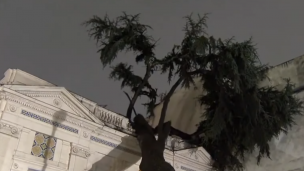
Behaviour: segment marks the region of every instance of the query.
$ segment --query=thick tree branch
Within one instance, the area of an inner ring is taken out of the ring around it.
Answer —
[[[149,66],[147,66],[145,75],[142,82],[139,86],[135,93],[134,94],[129,105],[127,111],[126,116],[131,122],[132,110],[134,107],[136,101],[140,94],[140,93],[144,87],[144,86],[147,82],[151,75],[150,72],[151,74],[151,67]]]
[[[172,95],[176,89],[180,84],[182,82],[182,78],[179,78],[174,85],[173,85],[168,93],[165,98],[163,103],[163,107],[162,107],[160,119],[158,125],[158,137],[164,136],[162,135],[163,131],[163,127],[166,114],[169,102]]]
[[[124,92],[128,99],[131,104],[131,99],[127,92],[124,91]],[[137,114],[137,113],[134,107],[132,107],[133,108],[133,112],[134,112],[136,116]]]

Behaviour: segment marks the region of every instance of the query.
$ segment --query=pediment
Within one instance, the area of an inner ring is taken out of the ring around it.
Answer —
[[[188,149],[177,151],[174,153],[177,155],[184,157],[188,159],[191,159],[192,161],[196,161],[202,164],[204,164],[209,165],[211,160],[211,158],[209,154],[204,148],[200,147],[199,148],[193,149]]]
[[[32,86],[26,86],[14,85],[9,87],[11,89],[17,92],[32,98],[53,106],[80,117],[84,118],[91,121],[99,123],[101,121],[95,117],[79,100],[63,87],[54,87]]]

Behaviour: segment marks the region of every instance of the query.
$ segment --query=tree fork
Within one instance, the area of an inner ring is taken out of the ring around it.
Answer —
[[[164,121],[169,101],[172,95],[181,82],[182,81],[181,77],[171,88],[169,92],[165,98],[160,120],[158,127],[158,139],[156,140],[155,136],[155,132],[153,128],[149,125],[145,118],[140,114],[136,115],[133,122],[132,126],[135,131],[139,144],[142,154],[142,160],[140,166],[140,171],[176,171],[169,163],[165,161],[164,155],[165,145],[166,140],[170,132],[171,126],[171,121],[164,123]],[[131,100],[126,92],[125,93],[129,100],[131,105]],[[131,112],[132,108],[136,114],[134,107],[135,106],[131,106]]]
[[[161,140],[156,140],[155,135],[153,129],[148,123],[143,116],[139,114],[135,116],[134,120],[133,127],[137,136],[137,140],[138,140],[142,155],[142,160],[140,164],[140,170],[143,171],[175,171],[175,170],[169,163],[165,161],[164,155],[165,145],[165,141]],[[170,122],[165,123],[163,127],[167,129],[163,131],[163,134],[167,134],[167,132],[170,132],[170,128],[171,126]]]

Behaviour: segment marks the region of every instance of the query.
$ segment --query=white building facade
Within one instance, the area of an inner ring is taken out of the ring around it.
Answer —
[[[83,97],[69,91],[63,87],[57,86],[23,71],[16,69],[8,69],[0,83],[0,171],[125,171],[138,171],[141,158],[141,153],[133,133],[125,117],[110,111]],[[166,160],[174,166],[177,171],[203,171],[209,169],[210,155],[202,148],[197,148],[190,153],[187,149],[188,145],[183,143],[178,143],[176,139],[169,137],[167,141],[167,149],[165,155]],[[173,144],[176,151],[171,151]]]

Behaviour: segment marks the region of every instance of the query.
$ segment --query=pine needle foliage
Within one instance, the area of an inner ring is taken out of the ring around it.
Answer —
[[[190,15],[185,17],[184,37],[180,45],[174,45],[172,49],[166,56],[157,58],[154,53],[156,41],[146,32],[152,27],[139,23],[139,15],[129,15],[123,12],[123,15],[111,21],[107,15],[103,19],[95,16],[83,24],[89,28],[89,36],[97,41],[101,62],[104,67],[109,66],[116,58],[118,53],[122,51],[132,51],[136,53],[133,60],[145,63],[146,69],[144,78],[133,73],[131,65],[123,63],[112,66],[111,79],[121,81],[121,87],[128,87],[132,90],[133,94],[126,116],[130,119],[137,97],[146,96],[151,100],[145,104],[151,116],[158,97],[157,89],[152,87],[148,79],[157,72],[168,75],[168,82],[171,83],[173,77],[179,78],[162,100],[164,104],[160,121],[161,125],[166,113],[167,103],[177,86],[189,87],[194,84],[194,79],[200,79],[206,93],[198,101],[207,108],[202,114],[204,117],[192,139],[187,141],[193,145],[202,146],[211,154],[213,161],[213,169],[221,171],[229,170],[234,171],[240,171],[244,169],[243,162],[246,154],[250,154],[253,150],[258,149],[257,163],[259,163],[262,157],[270,157],[269,143],[272,138],[276,137],[282,132],[286,133],[294,123],[293,117],[300,114],[303,107],[302,102],[293,96],[294,86],[288,79],[284,88],[280,90],[272,86],[259,87],[260,82],[267,78],[267,73],[270,67],[262,64],[259,60],[256,48],[251,39],[241,42],[236,42],[233,38],[226,40],[209,36],[206,32],[208,15],[200,16],[195,19]]]

